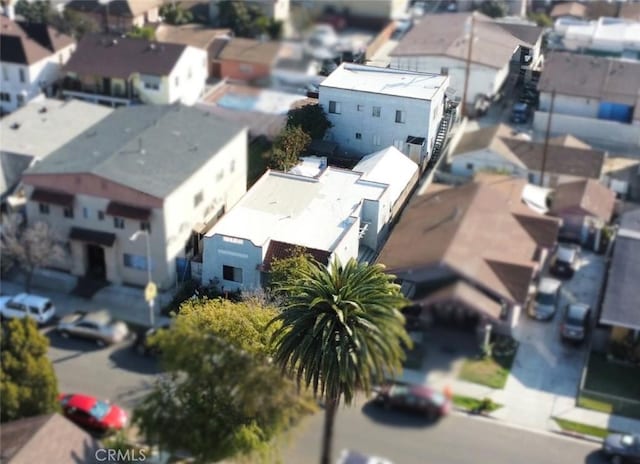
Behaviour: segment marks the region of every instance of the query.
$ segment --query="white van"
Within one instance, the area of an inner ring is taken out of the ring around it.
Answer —
[[[4,318],[8,319],[29,317],[33,319],[39,324],[47,324],[55,315],[55,308],[51,301],[47,298],[25,293],[21,293],[13,296],[0,297],[0,315]]]

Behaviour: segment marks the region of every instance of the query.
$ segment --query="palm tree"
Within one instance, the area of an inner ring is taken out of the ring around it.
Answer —
[[[298,382],[308,387],[325,402],[325,420],[322,447],[321,464],[330,464],[335,414],[341,398],[350,406],[356,390],[361,389],[369,394],[373,384],[384,380],[384,376],[398,371],[404,358],[403,345],[410,347],[411,341],[404,328],[404,318],[398,309],[407,304],[392,276],[384,273],[384,266],[359,264],[352,258],[343,267],[337,259],[328,268],[316,262],[300,270],[296,283],[288,288],[289,298],[284,310],[273,321],[281,324],[273,335],[274,360],[285,372],[294,376]]]

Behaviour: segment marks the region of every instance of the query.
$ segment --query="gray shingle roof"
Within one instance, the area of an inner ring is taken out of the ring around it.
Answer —
[[[226,121],[199,109],[176,104],[152,106],[134,106],[120,108],[30,169],[25,174],[58,174],[89,173],[159,198],[165,198],[187,179],[196,172],[224,146],[244,129],[240,124]]]

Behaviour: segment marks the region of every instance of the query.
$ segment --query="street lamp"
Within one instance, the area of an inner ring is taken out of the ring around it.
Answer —
[[[146,243],[146,256],[147,278],[147,285],[145,289],[145,298],[149,305],[149,318],[151,327],[154,327],[154,301],[157,293],[157,289],[155,285],[152,281],[151,268],[151,260],[150,245],[149,232],[146,230],[138,230],[128,239],[131,241],[135,241],[142,235],[144,235]]]

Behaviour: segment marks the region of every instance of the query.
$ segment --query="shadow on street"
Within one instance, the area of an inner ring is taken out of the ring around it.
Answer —
[[[382,424],[395,427],[414,428],[426,428],[437,424],[439,420],[433,421],[417,413],[413,413],[408,411],[388,410],[380,406],[376,405],[372,400],[363,405],[362,410],[363,414],[372,421]]]
[[[115,367],[121,369],[142,374],[153,375],[160,373],[161,371],[158,359],[152,356],[145,356],[138,353],[134,350],[131,343],[127,343],[117,347],[110,353],[109,357],[110,361],[114,363]]]
[[[72,338],[64,339],[60,334],[53,330],[49,330],[46,334],[50,342],[50,346],[60,350],[80,352],[70,357],[76,357],[85,353],[89,353],[105,349],[108,349],[104,347],[100,347],[92,340],[77,338]]]

